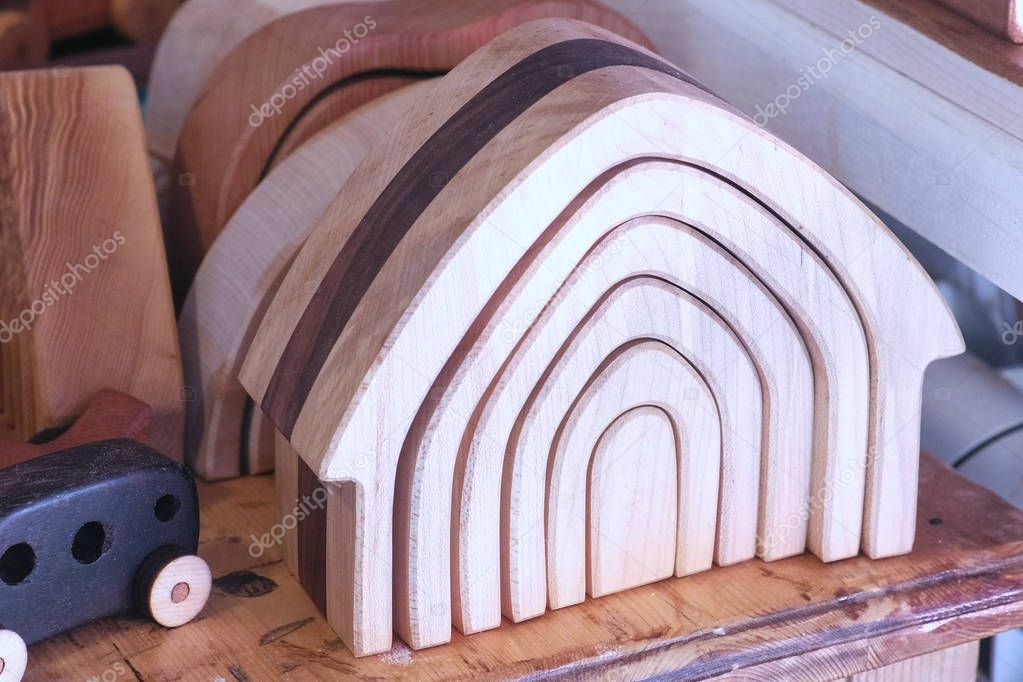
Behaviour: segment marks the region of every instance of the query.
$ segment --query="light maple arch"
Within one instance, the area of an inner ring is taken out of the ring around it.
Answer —
[[[219,64],[209,71],[180,130],[175,149],[168,200],[169,254],[176,297],[183,298],[200,260],[226,222],[272,164],[282,148],[295,148],[295,135],[304,140],[320,125],[362,104],[383,91],[407,84],[409,79],[446,72],[474,50],[509,27],[540,17],[560,16],[584,19],[636,40],[644,40],[626,19],[591,0],[449,0],[441,4],[392,0],[373,2],[293,3],[293,11],[284,11],[244,37],[226,55],[216,51],[200,61],[206,65],[219,57]],[[164,150],[178,123],[175,114],[165,123],[154,122],[150,125],[161,131],[158,143]],[[192,78],[184,89],[187,95],[195,90]],[[230,32],[229,40],[237,39],[240,33]],[[235,20],[216,13],[222,21]],[[260,9],[258,22],[266,17]]]
[[[186,459],[206,481],[234,477],[243,472],[256,473],[272,470],[272,435],[261,428],[262,413],[256,410],[246,436],[246,419],[251,401],[236,378],[250,339],[284,272],[314,224],[366,153],[386,136],[418,95],[432,84],[422,83],[388,94],[333,122],[274,168],[245,200],[221,232],[203,260],[180,313],[178,325],[186,383],[196,389],[195,399],[187,403]]]
[[[17,439],[26,440],[41,430],[66,426],[83,411],[97,392],[110,387],[149,404],[153,410],[153,430],[147,442],[171,457],[181,459],[184,417],[181,366],[161,230],[144,145],[144,135],[135,86],[127,71],[118,66],[69,70],[40,70],[0,74],[0,285],[0,319],[6,331],[0,331],[0,373],[3,385],[3,415]]]
[[[367,156],[312,231],[264,316],[241,372],[242,383],[302,458],[287,477],[299,494],[339,483],[323,509],[300,524],[293,556],[304,584],[355,655],[384,651],[391,645],[392,594],[397,597],[398,631],[413,647],[437,643],[451,633],[431,612],[444,613],[444,578],[420,562],[432,528],[447,529],[463,543],[468,511],[449,512],[444,490],[474,494],[471,447],[489,408],[514,426],[488,444],[503,460],[502,500],[480,522],[503,539],[503,598],[466,606],[467,575],[456,562],[448,579],[463,616],[487,609],[492,618],[460,624],[464,631],[493,626],[494,603],[515,618],[531,617],[547,603],[550,522],[513,532],[535,510],[513,503],[510,492],[526,484],[516,446],[551,375],[544,369],[572,356],[570,338],[580,322],[606,319],[587,313],[616,283],[635,278],[665,280],[677,290],[703,286],[701,304],[734,334],[755,374],[734,397],[727,385],[713,392],[722,422],[721,458],[729,432],[721,405],[736,400],[735,431],[747,433],[755,461],[793,461],[793,479],[767,467],[731,473],[722,463],[721,500],[732,494],[728,474],[748,477],[735,508],[719,505],[719,524],[736,523],[745,541],[718,540],[717,558],[799,552],[805,542],[826,561],[852,555],[861,546],[873,557],[905,552],[913,545],[920,392],[924,368],[931,360],[962,351],[962,340],[944,304],[922,270],[876,218],[823,171],[722,103],[662,59],[603,30],[577,22],[552,20],[514,28],[471,56],[416,102],[392,136]],[[622,343],[659,336],[640,322],[638,313],[619,317],[619,340],[595,351],[581,383]],[[636,242],[583,267],[616,229],[638,231]],[[460,415],[463,432],[445,431],[453,447],[420,448],[432,422],[452,424]],[[551,444],[545,435],[528,454],[536,482],[548,471]],[[550,419],[560,421],[584,387],[567,384]],[[801,406],[801,371],[812,373],[812,411]],[[494,403],[497,390],[518,381],[525,391],[506,403]],[[675,350],[693,364],[710,361],[695,338],[693,348]],[[805,451],[770,453],[774,441],[812,444]],[[550,495],[552,475],[522,489]],[[557,328],[540,324],[580,300]],[[759,492],[752,519],[738,514]],[[671,324],[670,306],[649,325]],[[549,348],[524,361],[521,348]],[[534,567],[512,573],[513,561]]]

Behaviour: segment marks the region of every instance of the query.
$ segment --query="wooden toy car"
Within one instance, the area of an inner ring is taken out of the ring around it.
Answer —
[[[96,619],[138,609],[166,627],[175,627],[191,621],[201,612],[210,594],[212,582],[209,566],[195,554],[198,542],[199,515],[196,487],[187,469],[141,443],[128,439],[115,439],[80,445],[0,470],[0,682],[17,682],[24,673],[27,659],[25,646]]]

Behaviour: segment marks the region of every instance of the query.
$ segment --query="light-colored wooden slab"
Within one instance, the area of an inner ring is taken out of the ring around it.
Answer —
[[[358,482],[358,530],[348,533],[357,579],[348,588],[350,611],[329,614],[341,632],[360,631],[363,654],[390,642],[393,483],[405,434],[445,363],[516,264],[590,183],[630,158],[678,158],[724,178],[767,205],[827,262],[888,356],[878,364],[878,427],[899,436],[870,465],[884,468],[886,489],[871,494],[908,508],[918,464],[914,429],[893,426],[893,416],[918,414],[906,386],[919,385],[923,368],[932,358],[961,350],[961,338],[932,284],[888,231],[845,190],[798,154],[697,87],[670,65],[595,28],[554,20],[510,31],[463,62],[413,109],[389,141],[367,157],[312,232],[264,318],[243,367],[242,382],[321,480]],[[877,288],[878,271],[899,274],[899,285]],[[502,96],[510,82],[530,85],[511,99]],[[913,358],[893,375],[892,358]],[[912,526],[902,530],[899,541],[912,540]],[[457,160],[440,153],[460,149]],[[904,305],[909,290],[917,305]]]
[[[213,480],[240,475],[246,454],[242,449],[245,416],[249,399],[236,377],[256,326],[286,269],[311,228],[366,153],[383,139],[427,84],[385,96],[339,119],[278,165],[255,189],[226,225],[202,263],[180,313],[178,324],[185,381],[197,398],[187,403],[186,458],[203,479]],[[247,472],[256,474],[268,469],[252,461]],[[248,437],[266,438],[257,429]]]
[[[674,570],[678,488],[676,431],[667,414],[655,407],[642,406],[623,414],[602,433],[592,453],[586,499],[589,516],[587,563],[588,592],[595,598],[670,577]],[[583,518],[585,522],[587,509],[583,509]]]
[[[638,519],[636,550],[620,554],[611,562],[621,568],[640,569],[658,562],[642,558],[645,545],[658,557],[664,543],[642,539],[643,521],[668,513],[660,498],[650,498],[658,503],[640,511],[622,504],[620,518],[614,518],[616,480],[632,469],[650,470],[662,479],[667,472],[661,458],[649,462],[641,451],[626,458],[625,470],[612,462],[604,462],[618,473],[604,475],[596,460],[595,449],[602,430],[621,415],[644,406],[656,408],[668,418],[673,433],[671,470],[676,499],[669,507],[674,522],[670,544],[676,548],[669,574],[683,576],[709,569],[712,565],[721,464],[721,420],[711,390],[692,364],[664,343],[643,341],[616,352],[597,369],[559,427],[548,468],[547,515],[548,589],[551,603],[573,603],[566,594],[579,587],[572,572],[585,556],[591,596],[599,596],[657,579],[652,578],[634,582],[620,570],[611,571],[610,565],[596,560],[598,540],[608,552],[627,546],[623,539],[632,535],[629,524]],[[567,461],[585,462],[585,472],[567,468]],[[616,531],[598,539],[600,523]],[[579,498],[589,489],[589,503]],[[600,499],[595,497],[598,483],[602,486]],[[598,524],[598,508],[606,514]],[[604,577],[593,581],[599,571]]]
[[[164,250],[135,87],[126,70],[116,67],[0,73],[0,139],[3,177],[0,183],[0,241],[5,272],[0,287],[0,315],[8,329],[2,340],[12,344],[14,367],[5,367],[4,381],[13,380],[17,390],[8,396],[4,405],[17,406],[15,424],[22,440],[43,429],[63,425],[81,413],[96,392],[107,387],[130,395],[152,406],[154,418],[150,444],[171,457],[182,458],[184,408],[180,360]],[[16,332],[9,326],[15,321],[26,329]]]
[[[167,218],[169,229],[168,249],[176,294],[183,296],[205,251],[268,167],[277,145],[318,100],[344,84],[379,74],[442,74],[506,28],[542,17],[563,16],[587,20],[639,41],[643,37],[622,17],[591,0],[446,0],[443,4],[382,0],[375,2],[338,2],[279,15],[241,40],[207,77],[179,133],[171,178],[187,177],[187,182],[170,182]]]

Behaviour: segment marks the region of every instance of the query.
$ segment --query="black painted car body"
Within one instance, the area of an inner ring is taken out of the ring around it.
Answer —
[[[136,576],[142,563],[158,549],[178,548],[184,553],[194,553],[198,542],[199,514],[195,484],[186,468],[133,439],[117,439],[83,445],[41,457],[0,471],[0,628],[16,631],[28,645],[98,618],[128,612],[139,605],[135,588]]]

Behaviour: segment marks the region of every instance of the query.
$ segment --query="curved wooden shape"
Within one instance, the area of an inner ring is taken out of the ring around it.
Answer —
[[[441,7],[400,0],[337,3],[278,16],[240,42],[209,76],[180,132],[171,177],[189,176],[191,182],[170,184],[169,223],[173,228],[168,244],[176,292],[186,289],[205,251],[268,167],[273,151],[295,121],[321,96],[353,79],[395,72],[444,73],[489,40],[513,26],[543,17],[562,16],[587,20],[638,41],[644,38],[623,17],[590,0],[450,0]],[[296,52],[294,45],[311,46]]]
[[[367,570],[391,558],[391,526],[375,517],[390,514],[398,455],[407,429],[443,366],[512,269],[573,199],[604,173],[634,158],[672,158],[719,176],[769,208],[826,262],[853,302],[872,347],[876,395],[869,426],[886,449],[869,459],[866,548],[902,551],[912,541],[918,436],[906,423],[916,418],[922,370],[933,358],[961,351],[962,340],[945,306],[924,273],[883,226],[845,190],[807,160],[713,98],[664,61],[601,30],[566,21],[548,21],[508,32],[469,58],[415,107],[401,129],[360,166],[311,234],[265,316],[243,367],[242,382],[322,481],[351,481],[358,490],[351,516],[359,526],[346,535],[355,565],[353,583],[332,583],[328,617],[341,632],[359,632],[345,639],[357,654],[382,649],[390,642],[390,587],[386,572]],[[875,537],[883,505],[893,505],[884,516],[888,537]],[[879,288],[877,272],[898,280]],[[309,281],[321,282],[315,292],[304,289]],[[906,527],[890,528],[891,519],[903,520]]]
[[[630,269],[618,283],[609,272],[610,286],[603,281],[604,271],[589,268],[616,247],[630,243],[629,237],[606,240],[605,251],[577,269],[577,280],[599,271],[602,281],[566,284],[567,295],[557,296],[560,305],[548,308],[498,377],[484,393],[484,401],[462,420],[469,423],[456,467],[453,518],[458,520],[457,543],[453,548],[452,598],[455,602],[455,624],[468,633],[500,625],[502,585],[509,588],[509,561],[520,562],[515,578],[523,581],[525,595],[505,593],[506,614],[516,621],[544,612],[547,603],[544,567],[543,508],[546,462],[519,467],[537,478],[527,492],[537,496],[532,514],[513,517],[523,533],[507,538],[508,500],[502,500],[502,480],[509,481],[503,460],[521,406],[562,346],[574,345],[579,380],[584,382],[617,347],[638,339],[661,338],[692,361],[710,385],[720,410],[722,486],[719,523],[724,564],[753,557],[762,426],[761,381],[747,351],[728,326],[714,311],[662,279],[630,278]],[[421,576],[405,589],[401,581],[404,534],[398,532],[397,613],[403,614],[407,592],[410,604],[444,602],[433,567],[444,560],[444,538],[427,532],[437,516],[444,516],[424,505],[410,516],[420,524],[408,552],[411,574]],[[525,553],[509,554],[513,541],[529,545]],[[654,276],[672,277],[653,263],[646,271]],[[516,408],[506,412],[498,407],[501,398]],[[565,394],[570,400],[580,393],[579,387]],[[399,501],[397,524],[404,519]],[[588,336],[577,337],[585,329],[593,329]],[[560,419],[566,409],[551,415]],[[616,253],[605,267],[618,260]]]
[[[144,137],[135,84],[121,67],[0,73],[0,145],[4,179],[0,187],[0,340],[3,344],[4,413],[10,416],[16,437],[23,440],[44,429],[65,425],[82,411],[97,392],[107,387],[133,396],[152,406],[154,418],[150,444],[169,456],[181,460],[184,416],[180,359],[160,224],[144,147]]]
[[[282,15],[317,6],[333,4],[339,0],[244,0],[227,4],[221,0],[190,0],[181,6],[168,23],[157,48],[150,72],[145,121],[150,154],[156,166],[166,172],[172,162],[180,131],[206,80],[225,57],[246,38]]]
[[[189,464],[207,481],[241,474],[243,421],[249,398],[236,378],[254,329],[291,261],[309,231],[364,156],[385,137],[428,84],[422,84],[385,96],[338,120],[281,163],[258,186],[229,221],[201,265],[179,317],[178,326],[186,382],[197,395],[187,404],[186,455]]]
[[[607,290],[606,286],[638,272],[664,279],[700,301],[727,325],[744,346],[758,373],[763,399],[763,435],[745,430],[744,420],[759,428],[760,419],[722,418],[724,433],[735,430],[743,434],[739,447],[754,453],[739,464],[725,453],[722,458],[722,486],[716,560],[724,566],[754,557],[758,519],[765,516],[767,506],[759,504],[759,497],[769,497],[779,515],[768,518],[770,532],[793,517],[804,517],[809,497],[813,402],[813,384],[809,360],[797,333],[771,296],[737,262],[679,224],[664,218],[641,218],[625,224],[603,241],[579,268],[593,278],[584,285],[569,284],[571,295],[557,297],[556,308],[590,296],[582,290],[591,286],[594,294]],[[546,343],[559,337],[539,323],[530,333],[533,345],[515,354],[494,392],[488,396],[473,438],[471,456],[504,459],[502,490],[502,585],[505,616],[517,621],[543,614],[547,605],[544,536],[533,529],[543,527],[543,505],[550,454],[559,422],[609,348],[600,345],[597,336],[644,333],[651,327],[693,363],[712,353],[703,341],[687,336],[695,324],[667,305],[657,306],[641,298],[630,302],[632,312],[607,323],[595,315],[582,323],[570,342],[552,354]],[[749,401],[750,384],[729,384],[713,393],[718,400]],[[548,367],[538,382],[527,367]],[[649,310],[657,310],[660,319],[648,319]],[[607,253],[616,243],[620,251]]]
[[[28,442],[0,440],[0,469],[46,454],[67,449],[81,444],[117,438],[128,438],[136,440],[144,440],[148,437],[152,421],[152,412],[148,405],[125,394],[110,390],[103,390],[93,397],[84,411],[67,429],[54,438],[46,439],[47,433],[38,434]]]
[[[547,504],[547,567],[549,600],[553,608],[581,601],[589,580],[591,595],[598,596],[666,577],[652,568],[665,544],[637,537],[635,545],[622,541],[632,534],[602,533],[601,526],[629,528],[628,520],[638,517],[641,529],[645,519],[664,513],[644,504],[645,513],[614,501],[615,482],[606,469],[615,463],[597,459],[601,429],[625,413],[645,407],[655,408],[665,416],[674,435],[671,447],[674,504],[670,505],[673,522],[671,546],[676,547],[668,575],[685,576],[712,567],[721,461],[721,421],[713,394],[695,367],[674,349],[658,342],[641,342],[615,351],[593,374],[559,426],[548,468]],[[664,462],[656,466],[640,452],[641,462],[633,457],[626,467],[647,467],[663,476]],[[603,550],[616,553],[617,559],[600,559]],[[609,571],[614,562],[627,564],[621,571]],[[613,518],[615,506],[622,512],[620,521]],[[587,506],[590,522],[586,530]]]
[[[678,445],[676,426],[663,410],[650,406],[638,406],[615,419],[599,437],[589,459],[590,467],[586,477],[589,484],[580,509],[570,513],[580,514],[584,524],[589,517],[589,532],[584,531],[584,542],[579,547],[589,567],[586,580],[590,594],[597,597],[668,578],[673,574],[678,491],[677,456]]]

